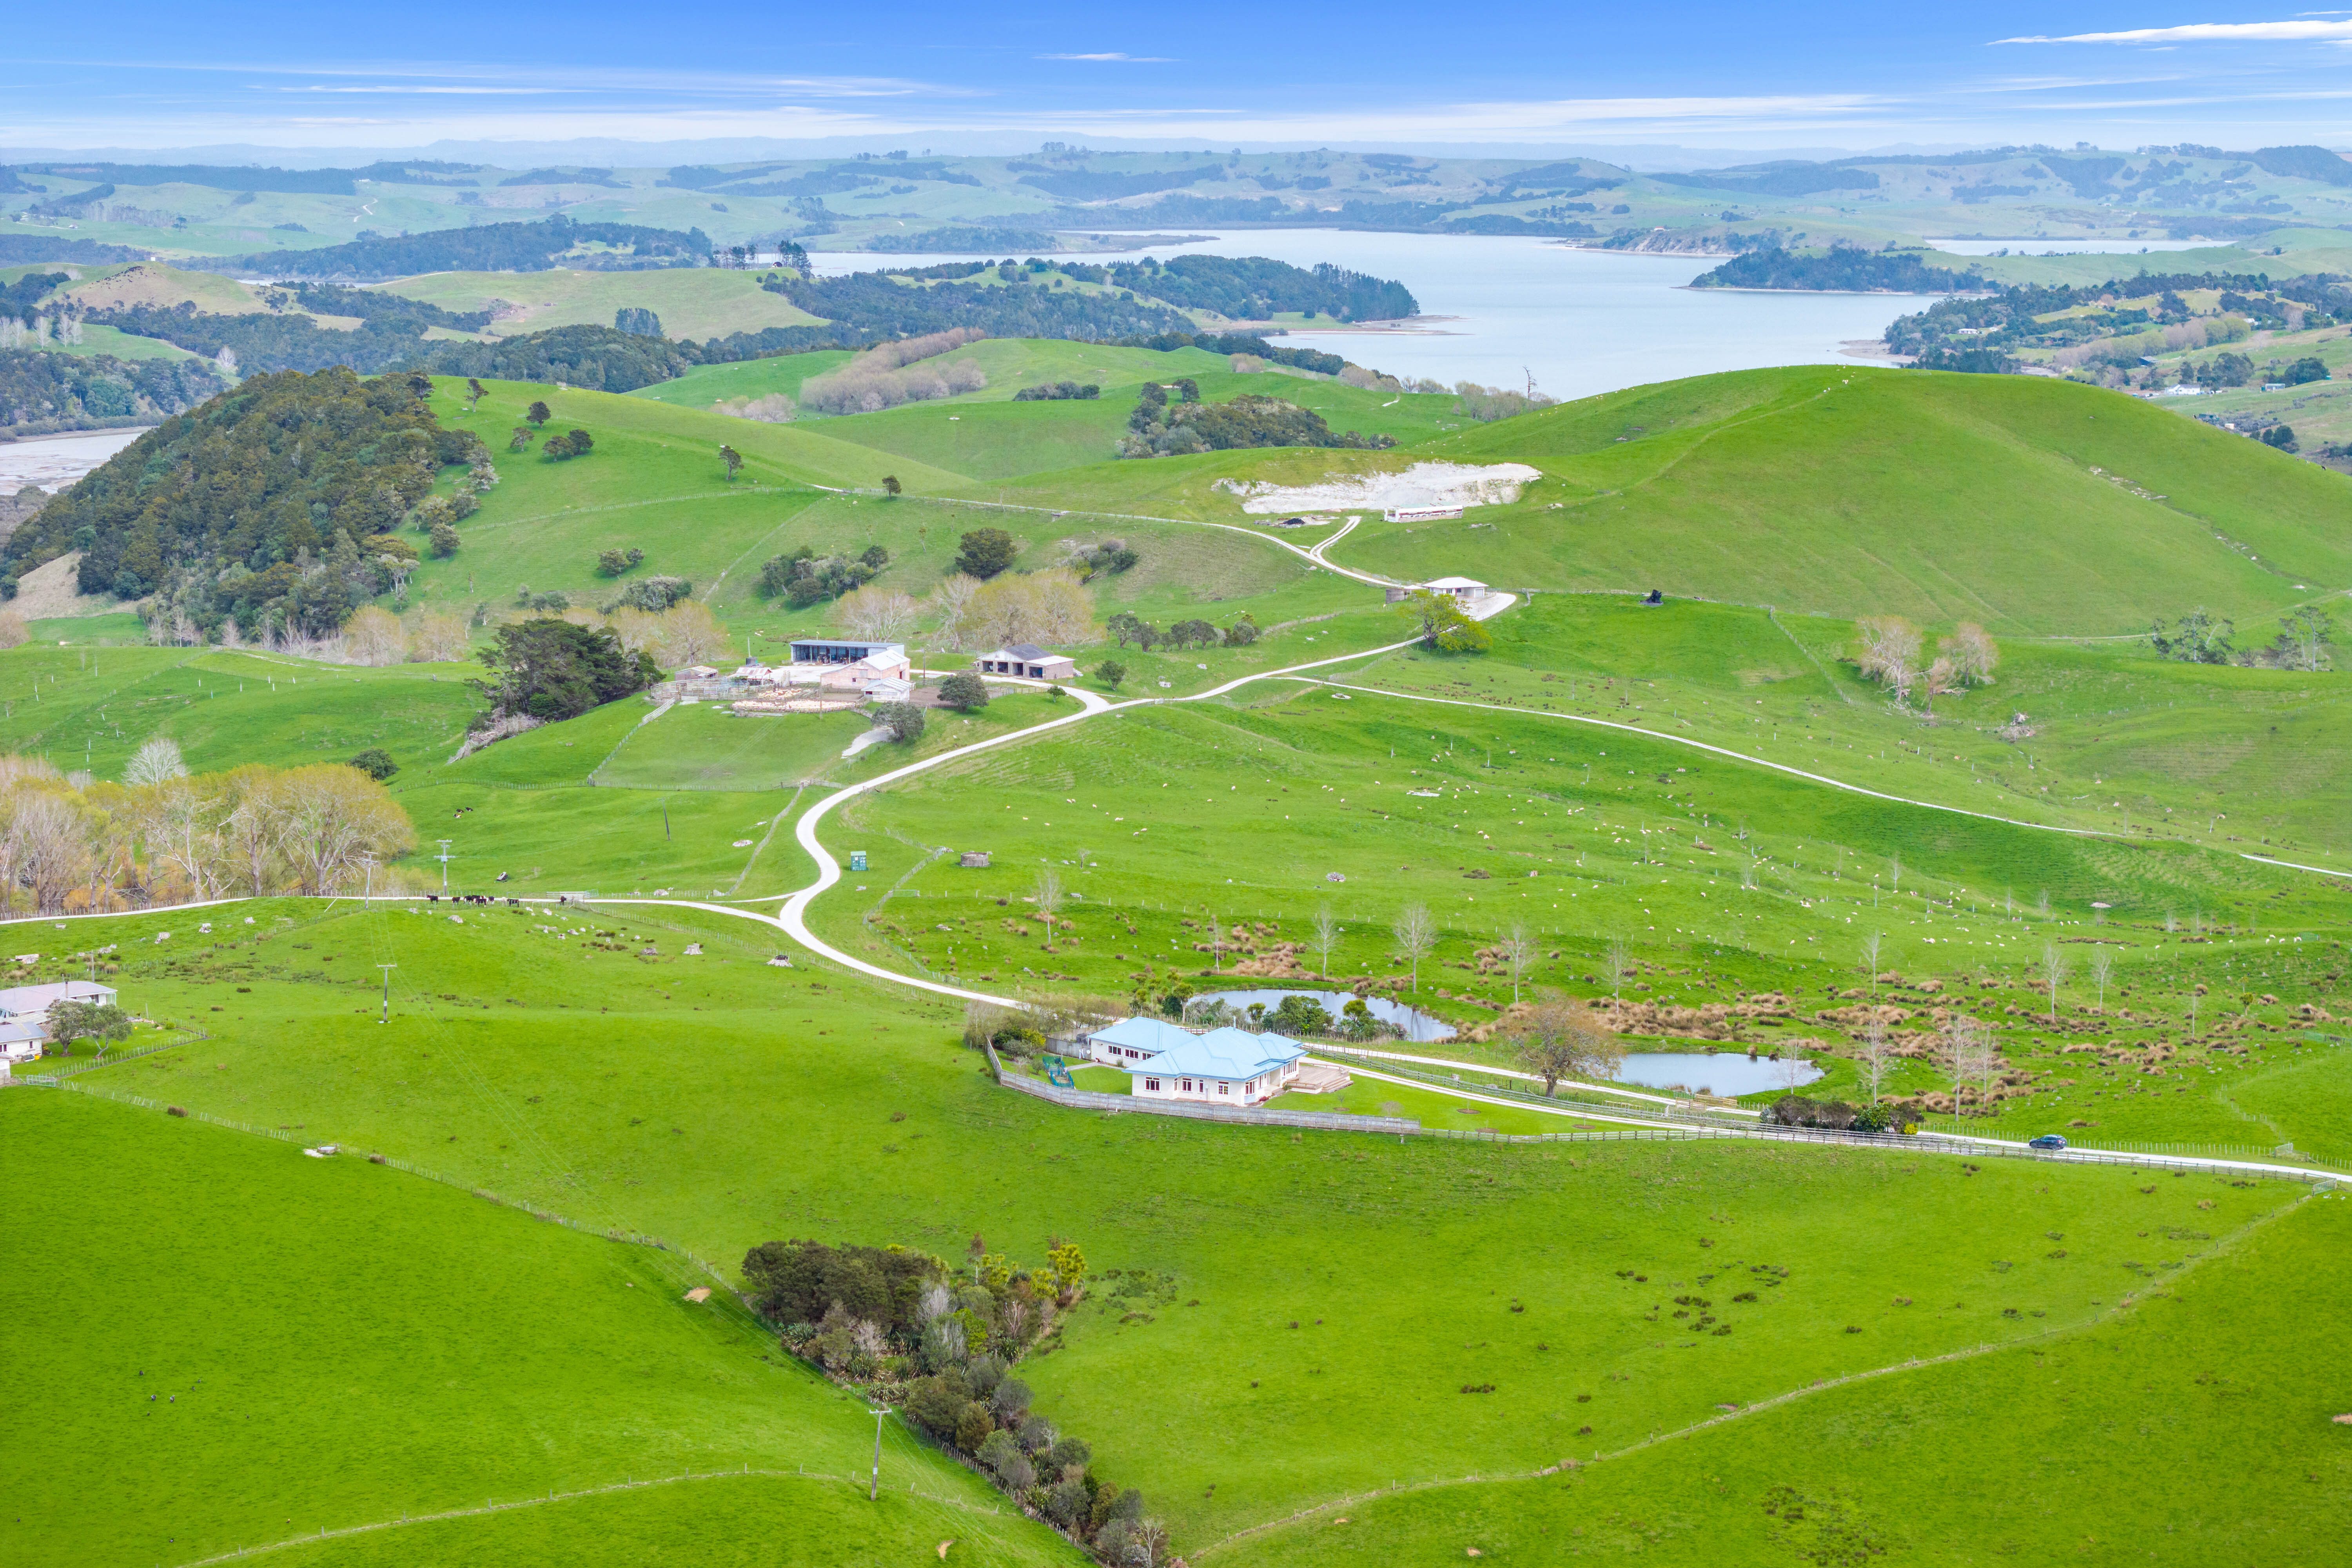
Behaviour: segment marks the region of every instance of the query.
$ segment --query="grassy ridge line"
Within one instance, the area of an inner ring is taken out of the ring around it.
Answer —
[[[857,1477],[763,1468],[754,1471],[747,1464],[738,1469],[624,1481],[508,1502],[487,1501],[482,1507],[452,1510],[339,1528],[321,1528],[320,1532],[236,1550],[184,1564],[181,1568],[202,1568],[264,1554],[392,1530],[542,1507],[592,1497],[679,1485],[693,1480],[720,1480],[751,1477],[839,1484],[854,1488],[868,1484]],[[905,1491],[936,1505],[1002,1517],[1001,1509],[983,1508],[965,1500],[921,1492],[910,1483]]]
[[[1307,684],[1329,686],[1367,694],[1448,706],[1506,712],[1526,717],[1555,719],[1625,732],[1709,752],[1842,791],[1900,804],[2035,830],[2129,843],[2140,841],[2105,830],[2033,822],[1931,801],[1889,794],[1669,732],[1580,715],[1444,698],[1293,676]],[[2230,851],[2242,859],[2337,879],[2352,874],[2344,869],[2293,862],[2241,851]],[[2193,845],[2193,839],[2182,838],[2178,841]]]
[[[2127,1293],[2111,1306],[2081,1323],[2060,1326],[2005,1342],[1989,1342],[1816,1381],[1668,1432],[1653,1435],[1586,1461],[1569,1463],[1578,1471],[1631,1457],[1648,1449],[1679,1441],[1840,1388],[2042,1343],[2079,1338],[2126,1316],[2143,1304],[2139,1296]],[[1194,1550],[1189,1556],[1197,1561],[1257,1537],[1343,1508],[1388,1497],[1491,1483],[1496,1479],[1538,1479],[1568,1468],[1557,1464],[1518,1476],[1501,1478],[1476,1476],[1431,1480],[1371,1491],[1316,1505],[1286,1519],[1249,1527]],[[2168,1289],[2218,1258],[2228,1257],[2248,1239],[2283,1216],[2298,1211],[2316,1194],[2307,1190],[2283,1206],[2260,1215],[2235,1230],[2210,1251],[2194,1257],[2165,1283]]]

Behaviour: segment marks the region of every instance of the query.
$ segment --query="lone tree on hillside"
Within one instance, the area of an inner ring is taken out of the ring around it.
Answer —
[[[2098,1005],[2104,1007],[2104,992],[2112,973],[2114,955],[2110,950],[2103,946],[2094,948],[2087,957],[2086,965],[2088,972],[2097,989]]]
[[[1018,552],[1018,546],[1011,535],[1003,530],[991,528],[967,531],[961,536],[959,552],[953,563],[959,572],[984,581],[999,574],[1011,566]]]
[[[887,497],[895,498],[900,496],[903,488],[900,480],[894,475],[887,475],[880,480]]]
[[[1515,922],[1497,942],[1497,949],[1507,966],[1512,985],[1512,998],[1514,1005],[1519,1001],[1521,981],[1536,958],[1537,945],[1525,922]]]
[[[743,459],[740,454],[730,445],[722,444],[718,449],[718,455],[725,466],[728,481],[733,482],[743,464]]]
[[[1629,948],[1622,937],[1612,937],[1604,951],[1601,962],[1603,974],[1611,986],[1612,996],[1620,995],[1622,983],[1632,967]]]
[[[1034,900],[1045,930],[1044,951],[1050,953],[1054,951],[1053,939],[1055,920],[1064,897],[1063,886],[1056,871],[1049,867],[1039,869],[1035,884]]]
[[[1099,664],[1096,672],[1096,678],[1115,690],[1128,674],[1126,667],[1117,660],[1107,660]]]
[[[1405,905],[1398,913],[1391,929],[1400,952],[1411,963],[1412,987],[1418,991],[1418,963],[1433,949],[1436,933],[1433,919],[1425,905],[1416,902]]]
[[[1894,1060],[1894,1052],[1886,1024],[1882,1019],[1873,1018],[1865,1026],[1864,1035],[1856,1054],[1858,1074],[1873,1106],[1878,1102],[1884,1079]]]
[[[1520,1063],[1543,1080],[1547,1097],[1555,1096],[1558,1082],[1564,1078],[1610,1079],[1621,1066],[1624,1053],[1615,1037],[1583,1003],[1549,992],[1526,1014],[1507,1024],[1505,1035],[1516,1044]]]
[[[551,416],[551,412],[543,401],[533,401],[526,411],[525,418],[533,427],[544,426]]]
[[[467,413],[472,413],[478,403],[487,394],[487,390],[478,378],[469,378],[467,384]]]
[[[885,729],[894,742],[908,743],[920,739],[927,722],[923,710],[911,703],[899,702],[884,704],[876,709],[873,715],[876,727]]]
[[[949,675],[940,684],[939,696],[941,705],[969,713],[983,709],[990,700],[986,682],[977,674],[968,670]]]
[[[386,751],[379,747],[366,749],[350,759],[349,764],[377,782],[382,782],[391,777],[399,771],[398,765]]]
[[[2046,942],[2040,964],[2048,989],[2050,1023],[2054,1027],[2056,1022],[2058,992],[2070,969],[2070,957],[2053,942]]]
[[[1453,653],[1483,653],[1491,649],[1492,637],[1485,626],[1466,615],[1451,595],[1416,591],[1402,607],[1418,622],[1422,641],[1438,651]]]
[[[1330,906],[1326,904],[1318,908],[1312,923],[1313,942],[1318,958],[1318,973],[1326,979],[1329,978],[1331,952],[1343,931]]]

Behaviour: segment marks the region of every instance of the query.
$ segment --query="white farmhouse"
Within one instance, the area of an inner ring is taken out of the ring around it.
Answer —
[[[114,988],[81,979],[0,989],[0,1058],[13,1063],[38,1058],[47,1036],[47,1016],[51,1005],[65,1000],[104,1005],[117,1004],[118,993]]]
[[[1200,1036],[1188,1035],[1143,1061],[1126,1063],[1134,1097],[1244,1107],[1256,1105],[1288,1088],[1298,1076],[1306,1047],[1276,1034],[1254,1034],[1235,1027],[1223,1027]]]
[[[1192,1033],[1171,1022],[1146,1016],[1125,1017],[1086,1037],[1090,1058],[1105,1065],[1125,1068],[1156,1056],[1179,1042],[1195,1037]]]

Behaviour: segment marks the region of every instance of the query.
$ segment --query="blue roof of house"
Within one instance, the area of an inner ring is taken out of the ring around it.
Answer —
[[[1242,1081],[1297,1061],[1306,1054],[1305,1047],[1275,1034],[1255,1034],[1228,1026],[1202,1036],[1188,1035],[1142,1063],[1127,1064],[1126,1071],[1140,1073]]]
[[[1122,1019],[1092,1034],[1090,1039],[1111,1045],[1154,1053],[1161,1052],[1180,1041],[1194,1037],[1190,1032],[1171,1022],[1145,1016],[1136,1016]]]

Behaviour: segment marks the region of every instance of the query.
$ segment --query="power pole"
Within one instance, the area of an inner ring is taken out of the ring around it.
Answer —
[[[390,963],[383,963],[376,965],[383,973],[383,1014],[379,1023],[388,1023],[389,990],[389,973],[397,964]]]
[[[449,853],[449,846],[452,841],[447,839],[442,839],[436,841],[440,845],[441,853],[434,858],[441,861],[443,871],[443,890],[447,891],[447,863],[453,858]]]
[[[877,1430],[872,1479],[869,1490],[869,1501],[878,1501],[878,1473],[883,1420],[889,1413],[887,1406],[871,1410],[877,1420]]]

